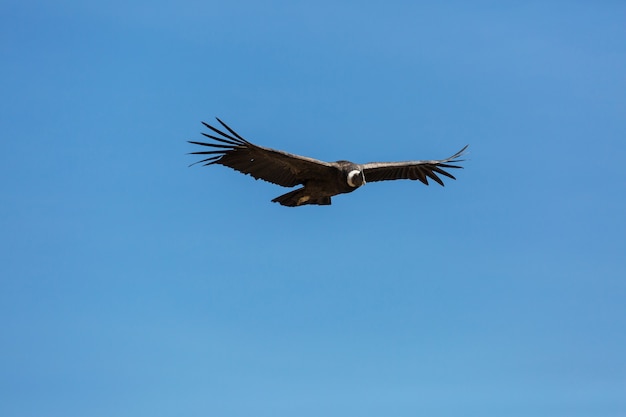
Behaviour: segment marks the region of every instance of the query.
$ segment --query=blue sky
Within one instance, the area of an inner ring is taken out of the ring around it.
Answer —
[[[8,0],[0,5],[0,69],[2,140],[0,144],[0,414],[8,416],[416,416],[626,416],[626,169],[621,159],[626,152],[626,5],[621,2],[458,2],[116,1],[101,2]],[[188,168],[194,148],[185,141],[201,139],[201,120],[210,121],[217,115],[252,142],[329,161],[347,159],[357,162],[444,158],[470,143],[466,167],[444,188],[407,181],[370,184],[349,195],[335,197],[331,207],[284,208],[269,201],[287,189],[248,178],[222,166]]]

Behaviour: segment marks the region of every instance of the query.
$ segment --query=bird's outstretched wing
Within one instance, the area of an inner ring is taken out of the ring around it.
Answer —
[[[228,131],[222,131],[204,122],[203,125],[219,136],[213,134],[201,133],[206,137],[216,141],[211,143],[205,142],[189,141],[189,143],[208,147],[212,150],[191,152],[196,155],[205,155],[208,157],[193,164],[204,163],[204,165],[219,164],[226,166],[253,177],[286,187],[292,187],[302,183],[311,178],[316,177],[330,169],[333,169],[332,165],[326,162],[256,145],[246,140],[218,118],[215,119]]]
[[[468,146],[466,146],[451,157],[441,160],[419,161],[391,162],[374,162],[361,165],[366,182],[371,182],[402,179],[418,180],[428,186],[428,177],[444,187],[442,179],[437,174],[453,179],[457,179],[451,174],[444,169],[457,169],[462,167],[454,164],[464,161],[458,158],[464,153]]]

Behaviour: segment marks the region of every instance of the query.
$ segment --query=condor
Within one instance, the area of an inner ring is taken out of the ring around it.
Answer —
[[[218,122],[225,128],[227,133],[202,121],[202,123],[214,133],[201,133],[215,143],[188,141],[190,143],[207,147],[211,149],[190,153],[196,155],[204,155],[209,157],[193,164],[204,163],[204,165],[221,164],[253,177],[286,187],[303,186],[271,200],[285,206],[293,207],[305,205],[330,205],[332,196],[353,191],[369,182],[403,179],[418,180],[428,186],[428,178],[443,186],[443,182],[439,175],[455,180],[454,176],[445,170],[463,168],[455,164],[464,161],[459,158],[467,148],[466,146],[451,157],[440,160],[409,161],[403,162],[373,162],[362,164],[357,164],[347,161],[326,162],[256,145],[246,140],[218,118]]]

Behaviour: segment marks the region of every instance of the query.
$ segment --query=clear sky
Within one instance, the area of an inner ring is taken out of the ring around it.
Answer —
[[[626,3],[618,1],[309,1],[60,1],[6,0],[0,4],[0,122],[0,415],[9,417],[275,416],[466,416],[601,417],[626,415],[626,90]],[[357,162],[444,158],[469,143],[468,159],[445,188],[406,181],[369,184],[352,194],[335,197],[330,207],[285,208],[269,201],[288,190],[218,166],[189,168],[195,148],[185,141],[201,139],[201,120],[212,122],[217,115],[254,143],[329,161],[347,159]]]

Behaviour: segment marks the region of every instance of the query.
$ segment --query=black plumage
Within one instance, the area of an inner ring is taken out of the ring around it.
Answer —
[[[203,155],[208,157],[193,164],[203,163],[204,165],[221,164],[253,177],[286,187],[303,186],[272,200],[282,205],[291,207],[309,204],[330,205],[332,196],[353,191],[368,182],[403,179],[418,180],[428,186],[428,178],[443,186],[442,176],[454,179],[456,178],[444,169],[457,169],[462,167],[456,164],[463,161],[459,158],[467,148],[466,146],[451,157],[441,160],[394,162],[374,162],[363,164],[356,164],[348,161],[326,162],[256,145],[246,140],[218,118],[218,122],[225,128],[226,132],[206,123],[202,122],[212,132],[201,134],[215,142],[188,141],[193,144],[208,147],[212,150],[191,152],[195,155]]]

